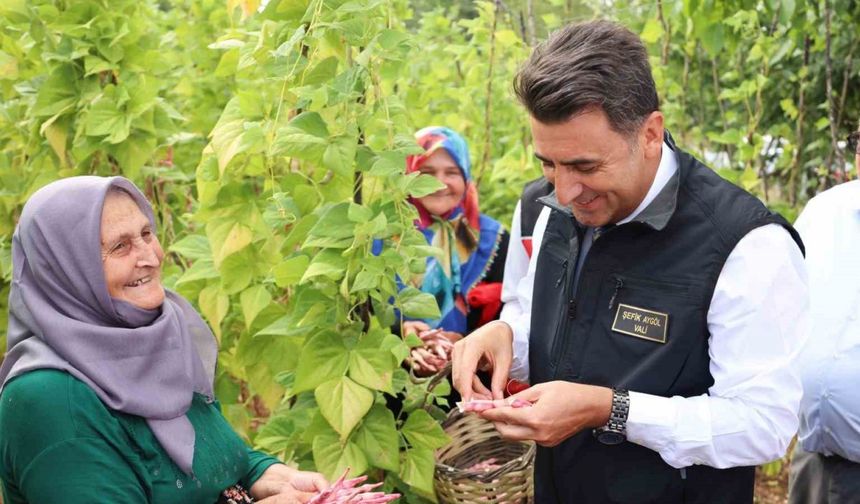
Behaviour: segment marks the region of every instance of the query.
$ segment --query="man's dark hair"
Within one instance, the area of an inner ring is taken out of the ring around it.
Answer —
[[[613,130],[628,135],[635,133],[650,113],[659,109],[659,101],[646,50],[638,36],[624,27],[610,21],[594,21],[569,25],[552,33],[548,39],[537,47],[519,71],[514,81],[514,89],[519,99],[534,119],[546,124],[561,123],[595,106],[600,107],[606,114]]]

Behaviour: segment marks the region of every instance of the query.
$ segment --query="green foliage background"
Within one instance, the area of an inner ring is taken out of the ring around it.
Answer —
[[[394,315],[389,298],[406,314],[432,316],[435,308],[416,290],[397,291],[392,278],[420,273],[429,249],[410,224],[415,214],[404,197],[435,191],[434,179],[402,175],[403,160],[413,149],[411,132],[432,123],[458,129],[469,140],[484,211],[507,222],[523,184],[540,174],[532,153],[526,115],[511,94],[511,81],[517,66],[546,33],[568,21],[607,17],[621,21],[646,40],[669,128],[680,145],[705,159],[720,172],[793,220],[807,198],[853,174],[840,142],[858,119],[858,37],[860,6],[855,0],[690,0],[646,2],[375,0],[177,0],[3,0],[0,9],[0,340],[5,339],[11,236],[22,205],[34,190],[55,178],[83,174],[123,174],[140,185],[154,204],[160,221],[159,236],[170,252],[165,269],[165,283],[197,303],[221,342],[218,392],[232,425],[256,444],[304,467],[314,467],[332,477],[348,465],[400,489],[412,502],[432,497],[432,451],[447,441],[436,421],[445,390],[409,376],[400,366],[412,343],[389,334]],[[405,407],[397,418],[385,407],[383,392],[406,394]],[[385,252],[376,258],[369,252],[372,239],[385,239]]]

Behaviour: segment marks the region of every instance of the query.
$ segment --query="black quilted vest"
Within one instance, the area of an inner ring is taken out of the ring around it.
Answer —
[[[530,351],[531,384],[559,380],[619,388],[666,397],[705,395],[714,381],[709,371],[707,311],[722,267],[738,241],[754,228],[775,222],[785,227],[803,250],[798,234],[783,218],[767,209],[758,199],[726,181],[690,155],[675,148],[666,136],[678,161],[678,171],[652,203],[632,222],[602,230],[586,257],[578,286],[573,287],[573,276],[583,230],[569,211],[554,204],[554,195],[541,199],[553,207],[539,254],[532,307]],[[679,471],[665,463],[656,452],[629,442],[610,447],[597,442],[588,428],[553,448],[539,448],[536,465],[536,503],[753,503],[754,467],[739,467],[721,470],[698,464]]]

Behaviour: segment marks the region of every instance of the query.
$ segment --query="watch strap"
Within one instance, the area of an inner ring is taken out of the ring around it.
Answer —
[[[611,432],[626,438],[626,427],[630,403],[629,392],[624,389],[612,388],[612,400],[610,414],[608,421],[605,425],[594,430],[594,435],[600,438],[600,434],[604,432]]]

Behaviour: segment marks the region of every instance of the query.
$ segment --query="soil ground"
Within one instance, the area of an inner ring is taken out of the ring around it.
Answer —
[[[757,468],[754,504],[786,504],[788,492],[788,469],[789,465],[786,461],[776,475],[771,476],[765,475],[761,468]]]

